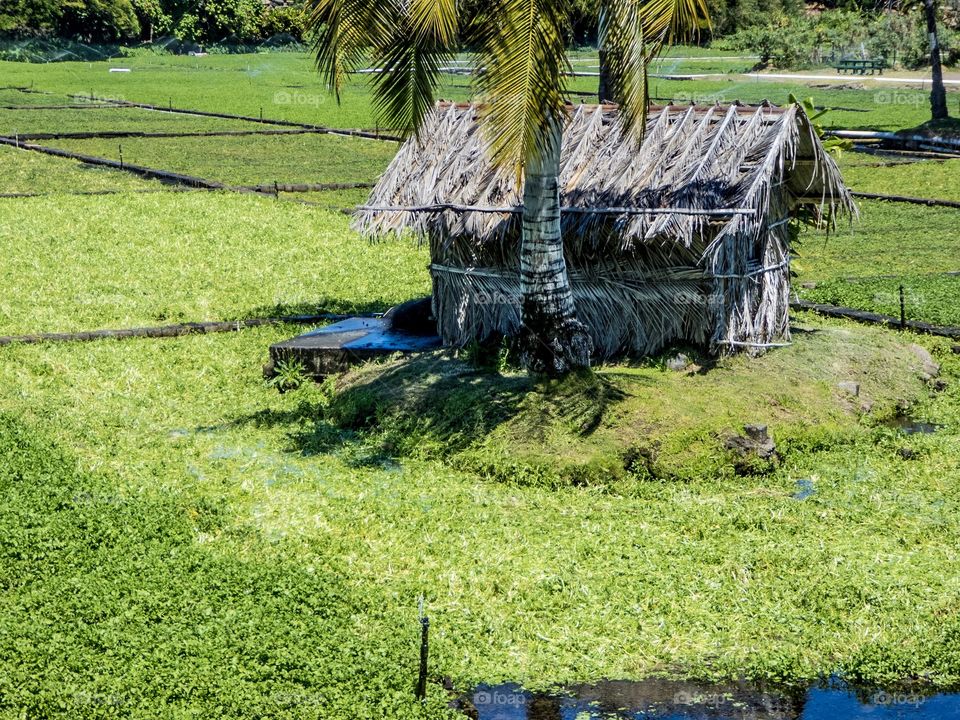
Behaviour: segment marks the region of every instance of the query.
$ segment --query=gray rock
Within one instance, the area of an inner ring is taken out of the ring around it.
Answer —
[[[930,382],[939,376],[940,372],[940,367],[934,360],[931,354],[924,348],[916,344],[910,344],[910,349],[914,354],[919,362],[919,373],[922,379],[926,382]]]
[[[858,397],[860,393],[860,384],[854,381],[842,381],[837,384],[838,389],[854,397]]]
[[[772,460],[777,456],[775,443],[769,435],[767,425],[759,425],[749,424],[744,426],[744,434],[728,437],[725,444],[726,449],[733,451],[741,458],[746,458],[753,456],[763,460]]]
[[[691,362],[689,357],[682,353],[670,358],[666,362],[666,367],[671,370],[679,372],[685,370],[690,366]]]
[[[860,408],[861,412],[865,414],[869,414],[872,410],[874,406],[873,401],[869,400],[864,400],[861,404]]]

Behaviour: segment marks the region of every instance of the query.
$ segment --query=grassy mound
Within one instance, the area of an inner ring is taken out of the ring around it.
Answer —
[[[917,357],[906,339],[887,331],[864,327],[827,325],[811,319],[796,329],[793,345],[753,359],[738,355],[713,364],[688,352],[693,362],[684,372],[667,368],[668,355],[637,365],[616,365],[557,381],[534,381],[523,374],[488,372],[445,353],[360,367],[338,380],[324,418],[337,429],[355,431],[390,454],[418,457],[441,457],[453,465],[492,478],[525,484],[611,485],[635,479],[691,480],[770,470],[778,460],[745,459],[726,445],[747,424],[767,424],[777,445],[778,458],[854,440],[926,395]],[[859,397],[837,386],[842,383],[859,384]]]

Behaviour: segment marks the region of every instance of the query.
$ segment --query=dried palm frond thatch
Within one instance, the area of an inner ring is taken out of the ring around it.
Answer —
[[[643,142],[623,132],[615,105],[574,108],[564,131],[561,173],[562,233],[578,316],[592,331],[596,352],[604,358],[621,353],[648,354],[677,339],[708,345],[714,350],[761,349],[789,340],[788,314],[791,220],[832,224],[840,214],[857,212],[834,161],[826,152],[800,107],[672,106],[651,109]],[[372,236],[412,231],[430,244],[435,313],[444,342],[457,347],[495,333],[512,334],[520,323],[519,280],[520,196],[515,175],[490,163],[487,137],[478,126],[476,106],[440,104],[418,138],[407,140],[355,218],[358,229]]]

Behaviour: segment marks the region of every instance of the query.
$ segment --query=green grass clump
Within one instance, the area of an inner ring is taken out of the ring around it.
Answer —
[[[83,164],[70,160],[0,145],[0,164],[3,168],[0,178],[0,193],[46,193],[111,190],[157,190],[163,187],[159,182],[146,180],[127,173]],[[16,210],[16,205],[0,206],[0,217]]]
[[[407,239],[371,243],[349,230],[349,218],[340,213],[254,196],[229,193],[158,193],[101,197],[59,197],[5,200],[0,205],[0,250],[4,285],[18,289],[0,298],[0,333],[9,334],[131,326],[305,312],[360,312],[382,310],[398,302],[429,292],[426,251]]]
[[[5,106],[18,106],[29,105],[34,106],[75,104],[76,100],[70,98],[62,94],[27,93],[11,87],[0,88],[0,105]]]
[[[396,154],[398,147],[397,143],[357,138],[310,134],[305,135],[257,136],[198,138],[146,139],[129,138],[121,141],[125,162],[216,180],[233,185],[256,185],[274,183],[339,183],[375,181]],[[113,140],[52,140],[47,144],[79,153],[118,159],[118,142]]]

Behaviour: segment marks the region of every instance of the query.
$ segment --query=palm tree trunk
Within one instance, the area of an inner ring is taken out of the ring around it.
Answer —
[[[935,0],[925,0],[924,5],[929,39],[932,71],[932,83],[931,102],[932,116],[934,120],[946,119],[948,115],[945,86],[943,80],[940,48],[938,42]]]
[[[520,282],[522,298],[521,320],[522,326],[519,338],[520,361],[531,372],[557,376],[581,368],[589,367],[592,350],[592,341],[586,327],[578,321],[563,251],[560,217],[559,178],[562,129],[557,125],[550,130],[548,147],[537,160],[528,164],[524,184],[524,203],[520,257]]]

